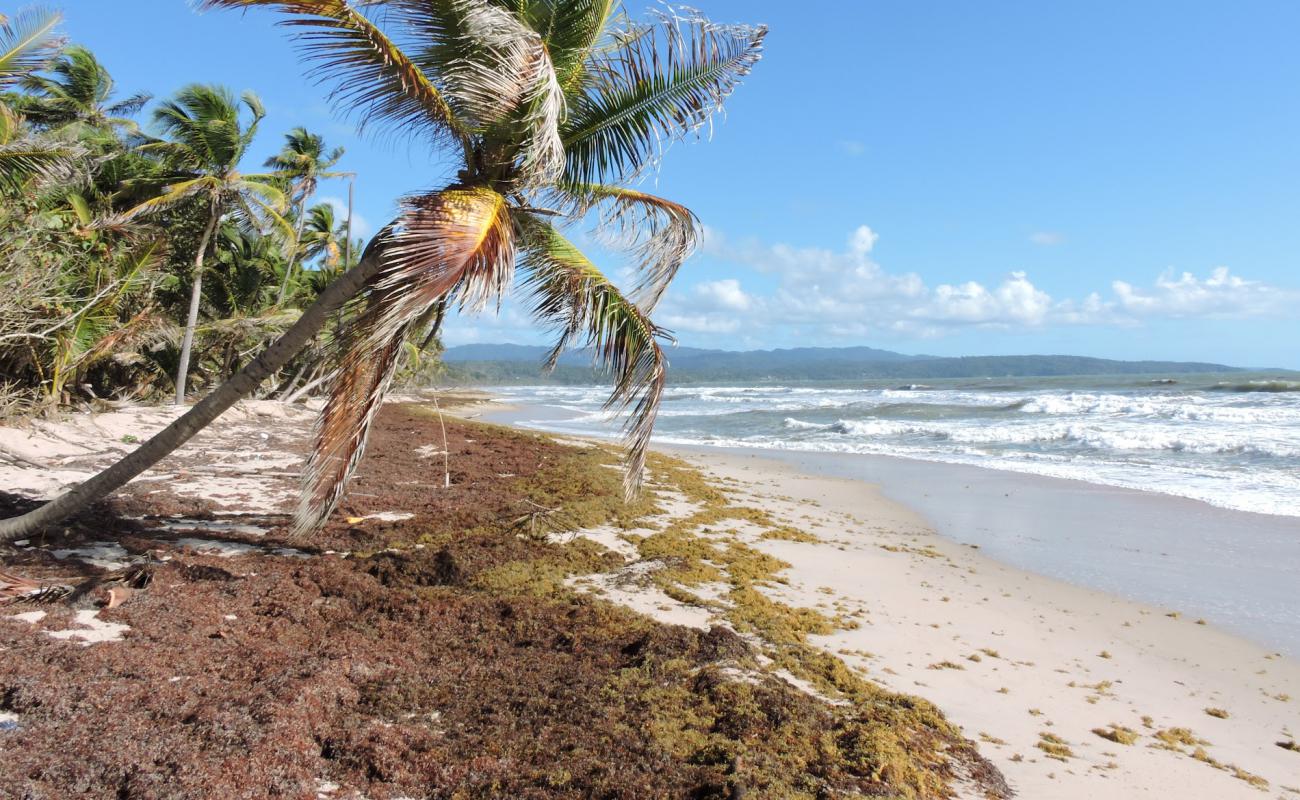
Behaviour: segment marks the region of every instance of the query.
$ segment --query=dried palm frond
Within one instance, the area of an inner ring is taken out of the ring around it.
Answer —
[[[523,514],[510,520],[510,527],[533,539],[544,539],[555,533],[564,533],[576,531],[580,526],[576,518],[565,514],[562,507],[547,507],[523,498],[521,502],[525,510]]]
[[[304,491],[295,516],[294,533],[305,533],[316,527],[336,506],[363,453],[370,426],[391,383],[405,339],[413,324],[436,302],[452,294],[465,306],[478,306],[499,295],[510,283],[514,259],[514,231],[504,197],[488,189],[452,189],[410,200],[397,225],[381,236],[375,246],[383,267],[357,304],[360,308],[344,335],[346,350],[316,428],[313,450],[304,472]]]
[[[61,584],[42,582],[6,573],[0,571],[0,605],[26,603],[38,604],[56,602],[72,592],[72,587]]]

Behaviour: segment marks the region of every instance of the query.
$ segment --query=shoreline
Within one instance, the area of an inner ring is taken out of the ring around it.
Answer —
[[[663,452],[740,454],[772,459],[813,475],[854,479],[879,488],[886,497],[919,513],[940,536],[958,544],[974,544],[993,559],[1023,571],[1207,621],[1258,645],[1300,659],[1300,603],[1295,603],[1293,587],[1300,582],[1300,518],[1225,509],[1191,498],[1063,478],[890,455],[836,453],[654,442],[652,447]],[[544,422],[568,418],[566,411],[546,406],[521,406],[492,401],[483,406],[483,419],[555,433]],[[1140,542],[1130,537],[1133,529],[1144,532]],[[1235,536],[1234,530],[1249,530],[1249,536]]]
[[[1229,772],[1191,763],[1195,749],[1169,750],[1156,733],[1184,728],[1206,742],[1208,757],[1271,781],[1274,790],[1289,785],[1296,755],[1278,747],[1295,715],[1294,695],[1300,692],[1300,664],[1229,633],[1153,607],[1021,570],[937,534],[923,517],[860,480],[807,474],[787,463],[758,455],[657,448],[679,457],[717,479],[738,482],[766,510],[813,526],[826,543],[770,542],[760,547],[792,565],[785,573],[790,583],[774,595],[794,606],[825,606],[828,600],[865,610],[863,627],[810,638],[891,690],[916,693],[935,703],[980,746],[1022,797],[1087,798],[1121,789],[1121,796],[1217,798],[1258,796],[1257,789]],[[1138,743],[1124,746],[1093,733],[1115,724],[1138,734]],[[1057,761],[1039,746],[1045,734],[1060,738],[1073,755]],[[1223,708],[1231,715],[1225,720],[1206,714],[1205,708]]]
[[[863,614],[862,627],[809,638],[888,689],[918,694],[933,702],[971,737],[1022,797],[1093,798],[1106,791],[1122,797],[1257,798],[1263,778],[1274,797],[1300,796],[1300,759],[1279,744],[1294,740],[1300,661],[1164,605],[1135,600],[1021,568],[998,557],[997,550],[942,534],[923,511],[865,478],[814,469],[782,452],[656,445],[654,450],[683,459],[728,488],[728,494],[815,534],[822,542],[762,541],[754,546],[792,565],[782,573],[789,582],[769,594],[788,605]],[[690,625],[700,610],[634,591],[617,595],[617,600],[670,622]],[[484,411],[484,419],[517,426],[534,408]],[[1033,477],[966,466],[993,481]],[[1089,504],[1111,489],[1077,482]],[[1191,501],[1122,489],[1145,502]],[[917,461],[916,471],[954,466]],[[898,471],[900,460],[881,456],[878,462]],[[966,491],[966,483],[948,481],[949,491]]]

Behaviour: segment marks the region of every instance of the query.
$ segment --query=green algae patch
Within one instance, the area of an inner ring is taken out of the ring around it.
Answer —
[[[1076,756],[1067,742],[1054,734],[1047,732],[1042,732],[1035,746],[1046,754],[1050,758],[1064,762]]]
[[[1140,738],[1140,734],[1133,730],[1124,726],[1112,723],[1108,728],[1096,728],[1091,731],[1096,735],[1113,742],[1124,745],[1132,745]]]

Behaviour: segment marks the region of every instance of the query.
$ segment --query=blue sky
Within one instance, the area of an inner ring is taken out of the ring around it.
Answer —
[[[718,22],[763,22],[771,27],[765,59],[733,97],[708,142],[675,145],[648,188],[693,207],[708,228],[705,242],[656,313],[684,344],[730,348],[858,344],[943,355],[1054,352],[1122,358],[1171,358],[1300,369],[1300,77],[1300,4],[1282,1],[1000,2],[694,0]],[[98,52],[127,92],[146,88],[160,97],[193,80],[259,91],[269,110],[254,163],[278,147],[281,132],[302,123],[349,149],[343,166],[356,172],[362,230],[387,220],[401,194],[441,185],[448,166],[414,145],[357,138],[346,121],[331,114],[325,91],[304,80],[291,44],[271,14],[195,13],[184,0],[63,0],[67,34]],[[447,332],[447,342],[545,340],[509,303],[498,317],[458,318]],[[346,187],[324,185],[321,196],[343,198]],[[612,275],[623,266],[609,254]]]

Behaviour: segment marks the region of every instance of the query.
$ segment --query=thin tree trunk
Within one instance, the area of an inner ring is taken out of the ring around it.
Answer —
[[[419,346],[418,350],[421,354],[430,347],[439,335],[445,316],[448,301],[444,298],[437,303],[435,307],[435,314],[433,322],[426,336]]]
[[[183,336],[179,363],[177,368],[175,405],[183,405],[185,401],[187,379],[191,352],[201,299],[202,287],[202,276],[206,252],[219,219],[219,208],[214,198],[210,212],[210,219],[201,239],[195,262],[191,295],[186,324]]]
[[[302,236],[305,225],[305,211],[309,196],[305,193],[299,205],[297,227],[295,233],[294,250],[287,265],[284,278],[281,285],[276,303],[277,306],[283,305],[286,296],[289,283],[300,254]]]
[[[380,270],[379,248],[372,245],[363,256],[361,262],[327,287],[287,332],[230,379],[211,392],[186,413],[122,459],[102,472],[25,515],[0,521],[0,543],[13,541],[57,523],[111,493],[177,449],[239,400],[248,395],[269,376],[287,364],[311,339],[332,313],[354,296]]]

